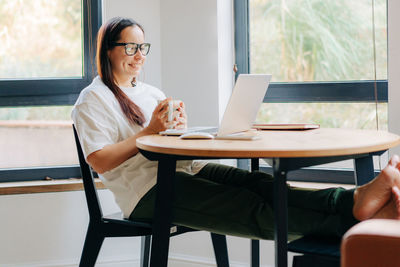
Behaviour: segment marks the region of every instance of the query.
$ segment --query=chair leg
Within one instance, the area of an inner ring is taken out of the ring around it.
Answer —
[[[141,251],[140,266],[143,267],[148,267],[149,265],[150,252],[151,244],[151,235],[147,235],[149,236],[142,236],[141,239]]]
[[[81,257],[79,267],[91,267],[95,266],[96,261],[103,242],[104,240],[104,236],[99,236],[99,234],[95,226],[89,224],[88,230],[87,232],[85,241]]]
[[[318,267],[322,266],[327,267],[340,267],[340,259],[338,258],[316,255],[309,255],[305,254],[307,255],[298,255],[293,257],[293,263],[292,267]]]
[[[259,267],[260,265],[260,252],[259,254],[260,246],[260,241],[258,240],[251,240],[251,267]]]
[[[229,262],[227,246],[226,237],[225,235],[221,235],[213,233],[211,233],[211,236],[215,255],[216,259],[217,267],[229,267]]]

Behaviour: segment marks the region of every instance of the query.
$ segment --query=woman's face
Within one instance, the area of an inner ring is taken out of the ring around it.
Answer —
[[[145,61],[146,57],[141,54],[140,49],[132,56],[128,56],[125,52],[125,46],[116,46],[107,52],[110,60],[113,73],[117,83],[121,86],[129,86],[132,79],[138,76],[143,65]],[[135,43],[140,44],[144,43],[144,34],[142,30],[137,26],[131,26],[124,29],[120,34],[120,39],[115,42],[118,43]]]

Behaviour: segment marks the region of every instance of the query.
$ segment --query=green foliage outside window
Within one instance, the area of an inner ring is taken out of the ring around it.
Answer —
[[[371,0],[359,0],[355,1],[339,0],[250,0],[250,60],[252,73],[273,73],[273,81],[287,82],[302,81],[334,81],[357,80],[374,80],[373,49],[372,12]],[[387,47],[386,0],[375,0],[375,22],[377,65],[377,79],[387,79]]]

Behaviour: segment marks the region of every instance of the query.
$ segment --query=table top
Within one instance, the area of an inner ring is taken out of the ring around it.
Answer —
[[[173,136],[169,136],[151,135],[138,138],[136,142],[139,149],[158,153],[185,156],[232,158],[270,158],[317,157],[340,156],[368,153],[385,150],[396,146],[400,144],[400,136],[385,131],[345,129],[322,128],[313,130],[299,131],[249,131],[249,134],[259,135],[260,139],[251,141],[237,140],[183,140]]]

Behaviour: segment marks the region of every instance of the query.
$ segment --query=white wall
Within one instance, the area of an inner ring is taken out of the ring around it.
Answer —
[[[218,104],[219,112],[219,121],[221,121],[222,117],[230,96],[232,92],[232,88],[234,83],[234,76],[233,67],[235,62],[234,39],[234,18],[233,1],[229,0],[217,1],[217,6],[218,14],[217,12],[218,35],[218,76],[219,100]]]
[[[167,95],[183,100],[186,104],[189,121],[189,125],[218,125],[233,85],[233,56],[232,13],[232,1],[228,0],[217,1],[213,0],[170,0],[161,2],[161,32],[162,54],[162,73],[163,89]]]
[[[216,125],[218,121],[218,117],[214,115],[218,113],[218,64],[217,21],[217,1],[213,0],[194,1],[180,0],[169,0],[167,1],[161,1],[161,31],[162,53],[162,71],[163,89],[168,96],[183,100],[186,104],[189,125]]]
[[[388,69],[389,97],[388,119],[389,127],[389,131],[400,135],[400,66],[400,33],[399,29],[400,21],[400,17],[397,15],[400,11],[400,1],[396,0],[388,0]],[[396,153],[400,155],[400,146],[390,150],[390,154]]]
[[[46,266],[50,267],[63,266],[77,266],[80,256],[88,223],[88,216],[85,198],[83,192],[49,193],[0,196],[0,267],[7,267],[35,267]],[[137,263],[140,255],[134,252],[141,250],[138,238],[116,238],[105,240],[98,261],[100,266],[125,266],[124,263]],[[107,214],[119,211],[109,190],[99,190],[99,195],[102,202],[103,210]]]

